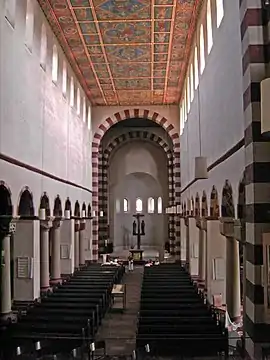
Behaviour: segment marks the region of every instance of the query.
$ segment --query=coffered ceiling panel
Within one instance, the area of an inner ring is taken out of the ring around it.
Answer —
[[[177,104],[181,93],[196,20],[203,0],[38,0],[53,30],[56,35],[84,89],[93,105],[129,105],[152,104]]]

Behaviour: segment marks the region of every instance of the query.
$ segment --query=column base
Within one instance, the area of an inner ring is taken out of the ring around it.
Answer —
[[[49,286],[45,286],[47,287],[41,287],[40,291],[42,292],[40,293],[44,293],[48,291],[49,290],[51,290],[51,287]]]
[[[11,311],[9,312],[4,314],[0,314],[0,320],[1,322],[5,322],[10,319],[11,323],[13,321],[11,320],[16,320],[17,318],[17,316]]]
[[[56,279],[51,279],[50,282],[51,285],[55,285],[62,284],[62,278],[58,278]]]

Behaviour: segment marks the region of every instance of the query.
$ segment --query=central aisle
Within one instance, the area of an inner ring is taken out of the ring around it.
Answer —
[[[137,320],[140,307],[141,288],[144,268],[140,266],[135,267],[133,272],[126,272],[123,278],[123,284],[126,284],[126,291],[127,295],[126,300],[126,310],[122,313],[109,311],[103,320],[96,337],[96,340],[105,340],[106,344],[106,351],[108,355],[130,355],[136,346],[136,342]]]

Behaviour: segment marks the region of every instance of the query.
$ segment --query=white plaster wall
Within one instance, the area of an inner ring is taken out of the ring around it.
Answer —
[[[224,1],[225,15],[221,25],[218,29],[214,26],[214,44],[210,53],[206,58],[206,67],[200,79],[200,83],[191,106],[190,112],[180,139],[181,145],[181,185],[183,190],[194,178],[194,158],[200,155],[200,142],[199,127],[201,131],[201,154],[207,157],[208,166],[213,163],[244,137],[244,126],[242,92],[242,63],[240,29],[239,4],[233,1],[229,2]],[[220,193],[226,178],[231,182],[235,196],[238,184],[242,176],[244,168],[244,154],[242,150],[210,172],[209,180],[198,182],[187,191],[194,197],[197,191],[207,190],[209,197],[212,185],[216,185]],[[188,193],[184,193],[183,198],[187,197]]]
[[[134,113],[135,108],[140,110],[140,114],[143,113],[143,110],[148,110],[152,112],[157,112],[161,116],[165,117],[168,121],[168,122],[174,126],[175,130],[179,133],[179,108],[177,105],[163,106],[156,106],[151,105],[147,106],[138,106],[134,107],[116,106],[104,106],[96,107],[92,108],[92,123],[93,135],[98,127],[100,125],[109,117],[113,117],[114,114],[125,110],[130,110],[131,114]]]
[[[75,106],[76,104],[76,90],[79,85],[71,69],[68,64],[68,83],[67,96],[62,95],[62,66],[65,55],[56,40],[36,0],[33,1],[34,7],[34,41],[31,53],[25,45],[25,32],[26,0],[19,0],[17,4],[15,23],[14,29],[5,18],[3,0],[0,4],[0,62],[0,152],[3,154],[63,179],[91,189],[91,133],[88,129],[87,123],[82,121],[82,115],[78,116],[75,108],[71,108],[69,104],[69,91],[70,77],[74,76],[75,88]],[[48,193],[52,206],[55,195],[59,194],[63,202],[68,195],[74,203],[77,199],[81,201],[90,202],[91,194],[83,190],[64,184],[4,162],[0,160],[1,180],[5,181],[11,189],[13,197],[13,204],[17,204],[19,191],[26,184],[34,194],[36,209],[43,190]],[[45,71],[40,65],[41,29],[43,22],[46,26],[47,34],[47,57]],[[56,84],[52,82],[52,52],[53,44],[57,45],[59,57],[58,66],[58,80]],[[81,99],[81,114],[84,93],[80,87]]]
[[[116,246],[123,247],[123,238],[124,234],[129,238],[130,242],[136,244],[136,240],[132,235],[132,224],[134,220],[132,216],[136,211],[136,198],[139,197],[143,199],[143,209],[142,213],[145,215],[146,235],[142,240],[143,247],[153,247],[158,248],[164,241],[166,234],[166,228],[167,220],[164,214],[157,214],[157,199],[160,195],[163,200],[163,205],[165,208],[168,198],[168,189],[167,166],[166,158],[164,152],[153,144],[145,142],[139,140],[135,140],[128,143],[119,148],[113,156],[109,170],[109,209],[110,237],[114,242]],[[155,214],[147,214],[147,199],[152,196],[155,200]],[[128,199],[130,207],[128,213],[123,214],[123,201],[124,197]],[[117,199],[121,201],[120,213],[116,213],[116,203]]]

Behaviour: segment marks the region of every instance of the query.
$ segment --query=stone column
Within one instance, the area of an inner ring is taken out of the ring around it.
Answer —
[[[186,268],[189,272],[190,270],[190,245],[189,228],[189,217],[186,217],[185,220],[185,226],[186,242]]]
[[[195,277],[198,276],[198,270],[199,257],[198,259],[199,251],[199,230],[196,225],[196,220],[193,216],[188,218],[189,224],[189,250],[190,260],[189,264],[190,270],[190,275]]]
[[[241,315],[241,305],[240,282],[240,270],[239,247],[239,242],[235,239],[234,226],[234,219],[230,218],[222,218],[222,233],[226,238],[226,298],[227,310],[230,317],[232,321],[238,321]]]
[[[181,241],[181,262],[184,264],[188,263],[187,262],[187,255],[186,251],[187,247],[186,230],[185,219],[186,218],[182,217],[180,219],[180,223]]]
[[[74,259],[75,257],[75,264],[74,262],[75,269],[78,269],[79,267],[80,261],[79,263],[80,257],[79,253],[80,249],[79,245],[80,239],[79,240],[80,224],[80,220],[76,219],[75,222],[75,226],[74,243],[74,248],[75,254]]]
[[[86,224],[85,220],[81,220],[80,224],[79,239],[79,265],[84,265],[85,263],[85,232]]]
[[[49,231],[52,226],[52,221],[50,220],[41,220],[40,223],[40,283],[41,291],[45,291],[49,289],[50,287],[50,283],[49,262]]]
[[[197,226],[199,229],[199,279],[201,282],[205,282],[206,278],[206,234],[205,230],[206,226],[205,221],[204,219],[199,219],[201,220],[197,222]]]
[[[220,222],[218,219],[207,217],[207,276],[206,280],[207,294],[209,302],[212,303],[213,295],[217,295],[222,294],[223,303],[227,302],[226,301],[226,262],[226,241],[224,237],[220,231]]]
[[[60,255],[61,237],[61,233],[60,228],[62,224],[62,219],[58,218],[57,218],[53,221],[52,234],[52,249],[51,270],[51,284],[56,284],[60,282],[61,282],[61,260]]]
[[[60,228],[61,237],[60,241],[61,243],[60,247],[61,265],[61,275],[66,276],[72,274],[74,271],[75,255],[74,246],[75,230],[74,232],[75,226],[75,220],[70,218],[70,214],[69,211],[66,211],[65,218]]]
[[[85,256],[85,260],[87,261],[91,261],[92,259],[92,222],[92,218],[86,218],[85,223],[85,249],[86,247]]]

